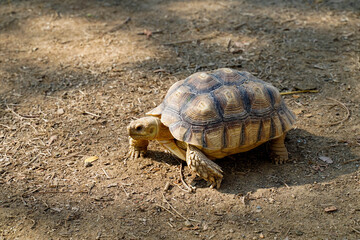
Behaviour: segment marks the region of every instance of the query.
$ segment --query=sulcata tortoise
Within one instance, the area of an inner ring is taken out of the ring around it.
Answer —
[[[223,176],[221,168],[213,160],[241,152],[248,151],[264,143],[269,141],[270,158],[277,164],[288,160],[288,153],[284,143],[285,133],[291,129],[296,117],[286,105],[279,92],[274,86],[259,79],[247,72],[223,68],[208,73],[202,72],[196,73],[183,80],[179,81],[172,85],[162,103],[157,107],[146,114],[147,116],[131,122],[128,127],[130,149],[129,154],[130,158],[136,158],[145,153],[150,140],[156,140],[164,147],[181,159],[186,161],[191,170],[210,183],[212,187],[220,187]]]

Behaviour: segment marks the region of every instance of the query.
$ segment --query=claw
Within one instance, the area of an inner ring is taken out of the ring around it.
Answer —
[[[129,159],[135,160],[140,157],[144,157],[144,156],[146,152],[143,150],[138,150],[134,147],[130,147],[129,150],[129,154],[128,152]]]
[[[188,145],[187,155],[186,160],[188,164],[188,166],[202,178],[210,183],[210,188],[218,188],[220,187],[223,176],[221,168],[215,163],[206,157],[200,150],[195,147]]]
[[[134,160],[140,157],[144,157],[145,153],[146,153],[148,144],[149,142],[146,140],[135,140],[130,137],[129,138],[129,154],[128,152],[129,158]]]

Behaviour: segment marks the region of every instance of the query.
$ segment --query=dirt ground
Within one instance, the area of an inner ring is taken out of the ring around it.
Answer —
[[[292,1],[281,0],[197,1],[162,0],[26,1],[0,0],[0,239],[360,239],[360,94],[360,0],[314,0]],[[155,143],[150,144],[148,153],[143,159],[127,160],[128,140],[126,128],[130,121],[140,117],[160,103],[168,88],[175,82],[195,72],[215,69],[221,66],[248,71],[279,88],[281,92],[300,90],[315,90],[319,92],[284,95],[285,101],[298,117],[296,128],[290,131],[286,141],[291,161],[283,165],[273,165],[269,160],[264,147],[216,161],[224,170],[224,179],[220,190],[209,189],[205,181],[199,179],[184,165],[183,174],[186,181],[197,188],[195,193],[184,192],[180,179],[180,161],[163,150]],[[85,167],[84,160],[92,156],[100,157],[89,167]]]

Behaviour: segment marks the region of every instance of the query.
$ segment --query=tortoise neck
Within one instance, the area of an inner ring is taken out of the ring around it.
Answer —
[[[174,138],[171,133],[168,127],[166,126],[162,123],[161,122],[159,118],[157,118],[158,124],[158,133],[156,137],[154,138],[157,140],[163,140],[172,139]]]

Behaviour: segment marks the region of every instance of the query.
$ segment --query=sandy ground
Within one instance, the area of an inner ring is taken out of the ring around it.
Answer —
[[[359,182],[360,130],[359,92],[360,48],[360,2],[356,0],[318,0],[296,1],[266,0],[218,1],[162,1],[158,0],[136,1],[99,0],[95,1],[9,1],[0,1],[0,239],[360,239],[360,186]],[[286,140],[291,162],[281,165],[273,165],[269,160],[264,147],[216,161],[224,170],[224,182],[219,190],[209,189],[205,181],[196,178],[184,164],[184,179],[198,188],[195,193],[184,192],[180,179],[180,161],[152,142],[146,157],[135,160],[127,160],[128,142],[126,127],[130,121],[140,117],[159,104],[171,85],[195,72],[215,69],[222,66],[248,71],[279,88],[281,92],[300,90],[317,90],[317,93],[302,93],[283,96],[286,102],[298,117],[296,128],[290,131]],[[92,156],[97,156],[91,167],[85,167],[84,160]]]

